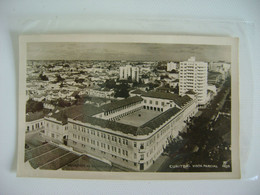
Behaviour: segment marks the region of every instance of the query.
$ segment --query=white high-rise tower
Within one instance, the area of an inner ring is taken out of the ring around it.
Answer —
[[[206,103],[207,101],[207,72],[208,74],[207,68],[208,64],[205,62],[199,62],[195,60],[195,57],[191,57],[188,61],[180,62],[179,79],[179,95],[184,95],[187,91],[192,90],[198,94],[198,104],[202,105]]]

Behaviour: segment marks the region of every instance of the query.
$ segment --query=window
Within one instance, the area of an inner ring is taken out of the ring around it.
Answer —
[[[27,131],[29,131],[29,126],[27,126]]]
[[[97,136],[99,137],[99,132],[97,132]]]
[[[124,141],[126,142],[126,145],[128,145],[128,140]]]
[[[86,145],[82,144],[82,147],[84,147],[84,149]]]
[[[55,136],[55,134],[53,133],[51,135],[53,139]]]
[[[158,105],[158,101],[155,101],[155,104]]]
[[[161,105],[164,106],[164,102],[161,102]]]
[[[126,156],[128,156],[128,151],[124,151],[126,152]]]
[[[144,160],[144,155],[142,153],[140,160]]]
[[[110,135],[107,136],[108,140],[110,140]]]
[[[152,104],[152,100],[150,100],[150,104]]]
[[[74,141],[73,140],[73,144],[76,145],[78,143]]]
[[[147,103],[147,100],[144,100],[144,103]]]
[[[118,138],[118,142],[121,143],[121,138]]]
[[[135,141],[134,143],[134,147],[137,147],[137,143]]]

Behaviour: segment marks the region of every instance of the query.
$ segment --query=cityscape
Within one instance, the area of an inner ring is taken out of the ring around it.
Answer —
[[[27,60],[26,81],[26,118],[25,141],[25,153],[24,162],[33,169],[52,170],[105,171],[127,172],[131,171],[158,172],[231,172],[231,66],[230,61],[224,60],[211,61],[207,60],[197,60],[196,56],[191,55],[185,60],[117,60],[113,59],[107,60],[100,59],[88,60],[55,60],[31,59]]]

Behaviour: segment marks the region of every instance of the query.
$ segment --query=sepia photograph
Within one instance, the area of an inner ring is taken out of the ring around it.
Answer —
[[[103,179],[213,179],[240,178],[239,155],[239,116],[238,39],[230,37],[186,36],[161,35],[25,35],[20,37],[19,92],[18,153],[17,176],[40,177]]]

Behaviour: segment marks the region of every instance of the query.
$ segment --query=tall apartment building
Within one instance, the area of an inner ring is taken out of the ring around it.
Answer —
[[[186,91],[192,90],[198,94],[198,104],[200,105],[204,105],[207,101],[207,68],[208,64],[205,62],[200,62],[195,60],[195,57],[191,57],[186,61],[180,62],[179,79],[179,95],[185,95]]]
[[[120,72],[120,80],[128,80],[130,78],[133,80],[131,81],[135,81],[139,82],[139,69],[138,67],[134,67],[130,65],[126,65],[125,67],[121,67],[119,68]]]

